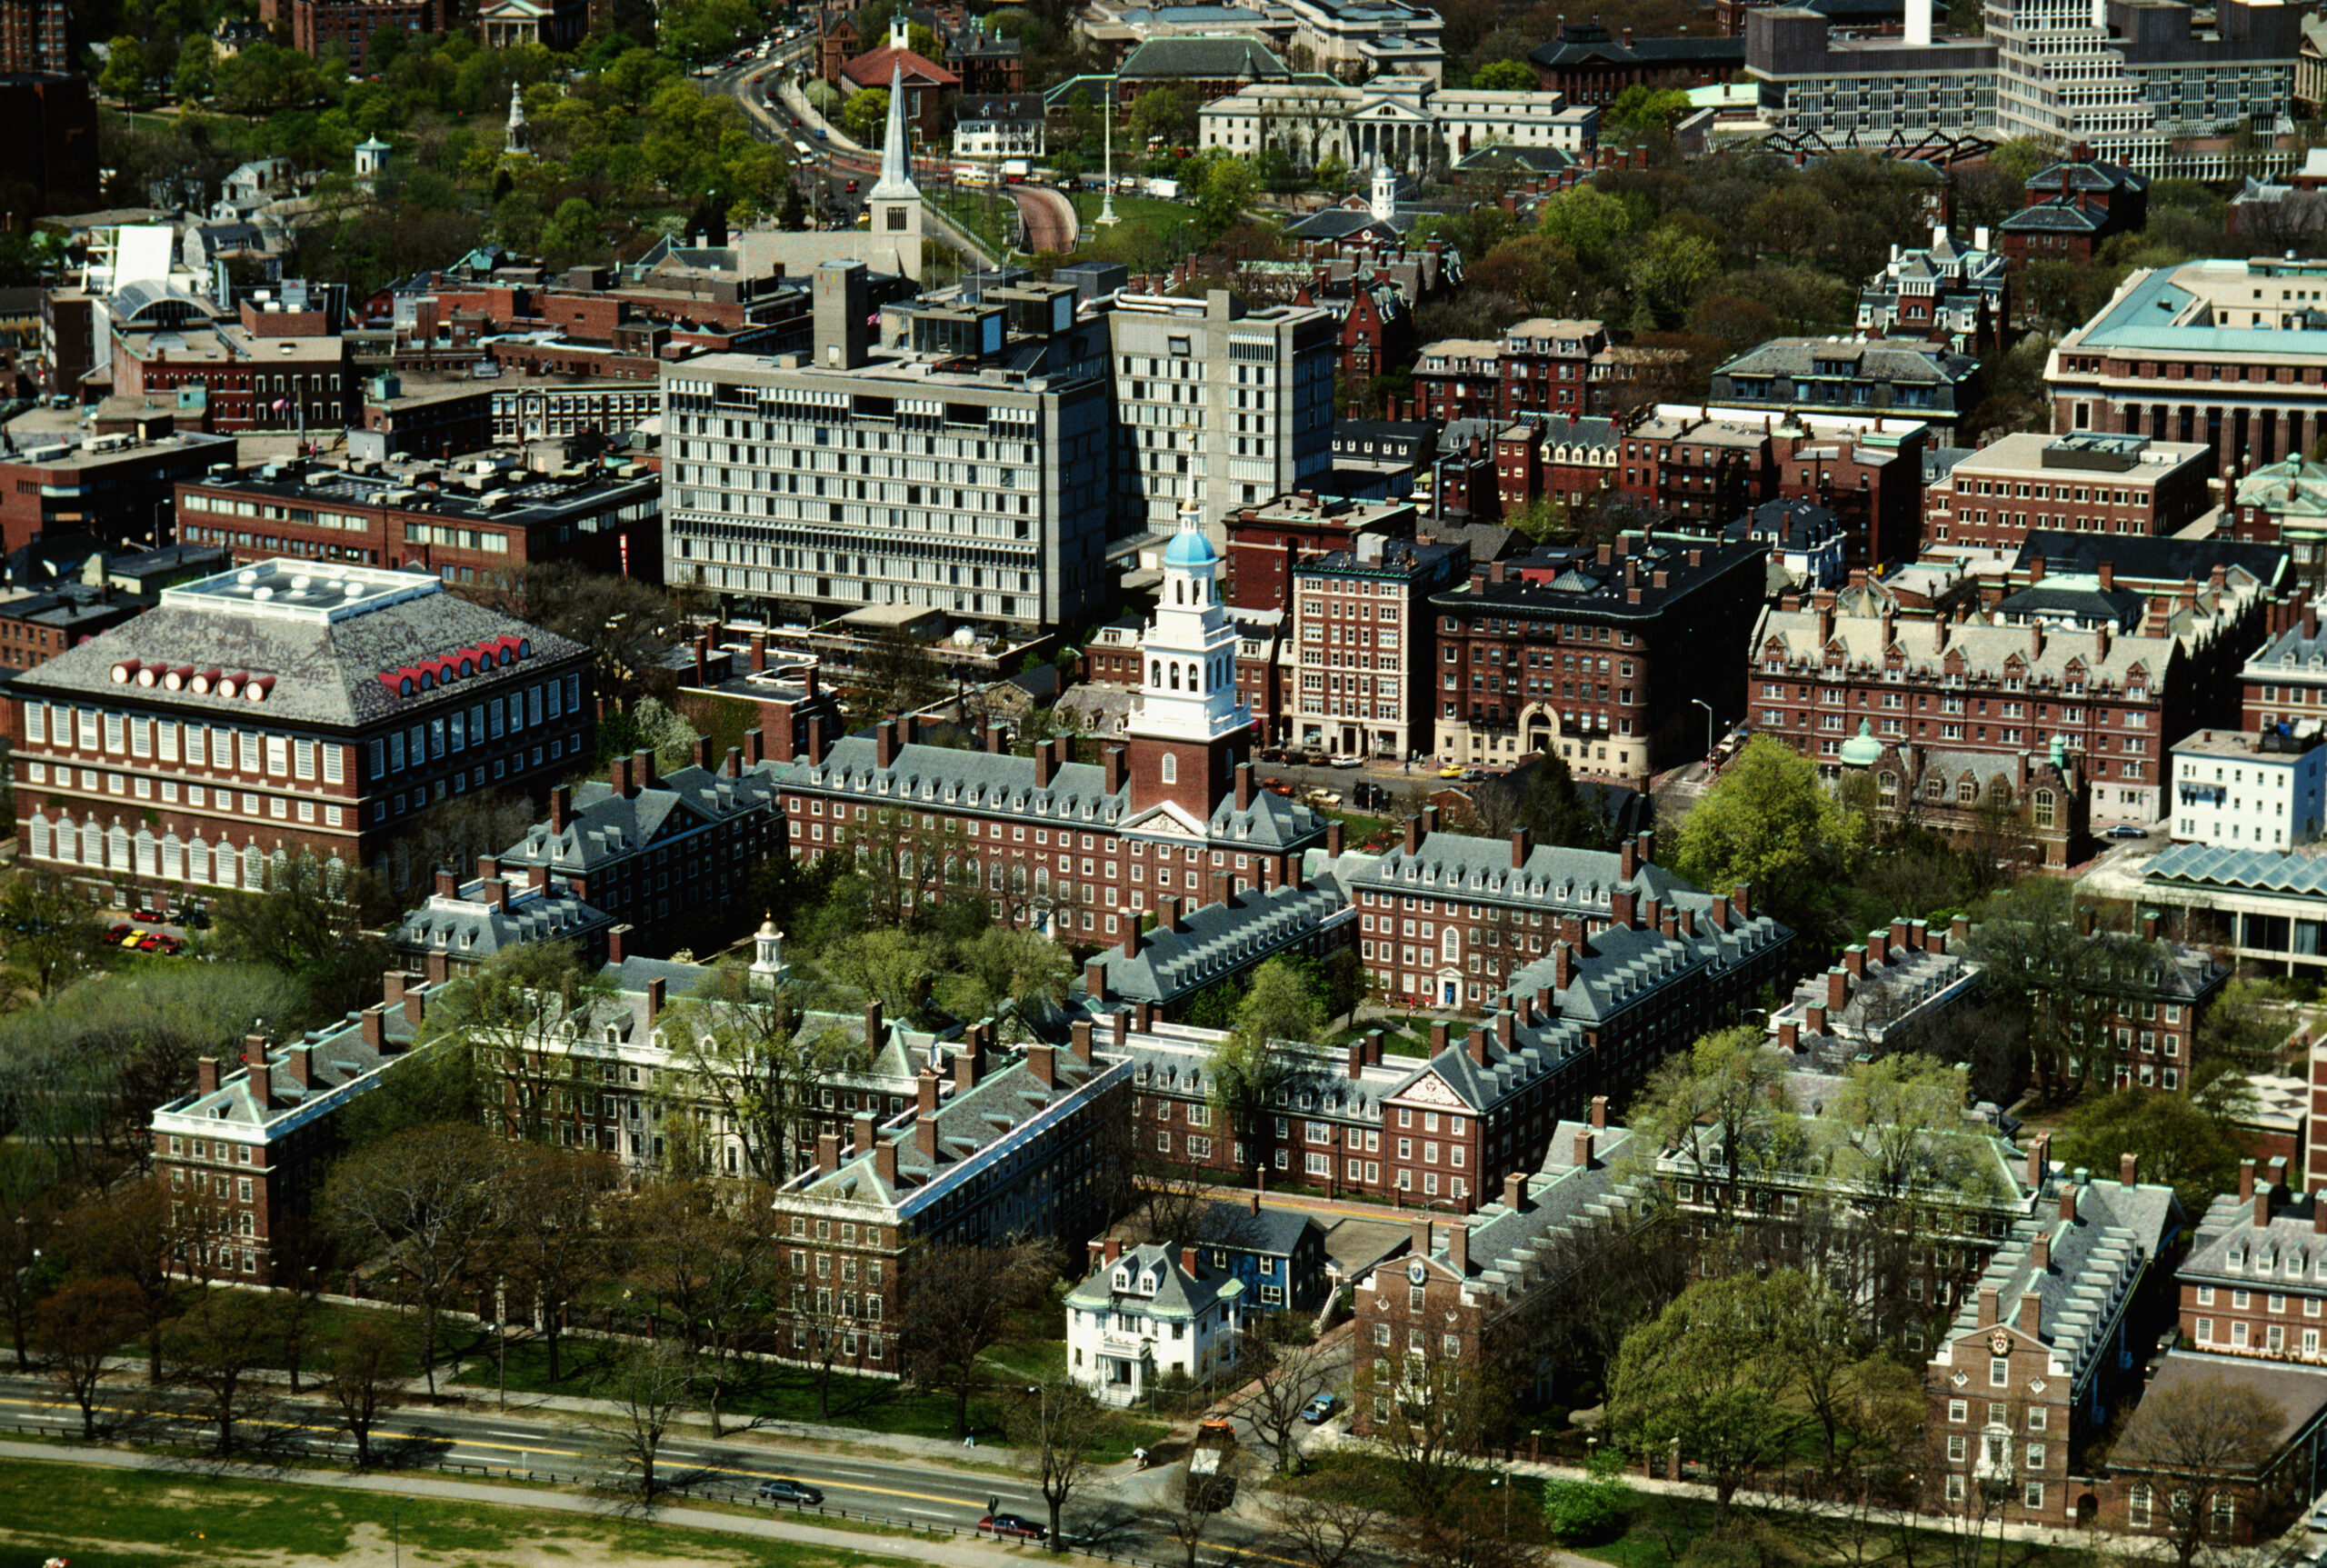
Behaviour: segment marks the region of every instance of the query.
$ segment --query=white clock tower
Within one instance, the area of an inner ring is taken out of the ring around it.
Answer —
[[[1165,549],[1156,612],[1143,639],[1143,676],[1140,710],[1128,724],[1134,809],[1168,798],[1204,816],[1233,782],[1233,768],[1250,744],[1253,714],[1238,697],[1236,662],[1238,634],[1219,596],[1219,557],[1206,536],[1200,513],[1191,501],[1179,513],[1179,530]]]

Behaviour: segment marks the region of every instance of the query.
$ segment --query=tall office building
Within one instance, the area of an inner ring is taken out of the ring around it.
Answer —
[[[982,299],[909,306],[891,318],[903,327],[889,345],[874,345],[864,265],[831,260],[814,271],[814,355],[707,355],[664,369],[665,580],[708,589],[734,610],[783,604],[828,607],[901,606],[945,610],[974,622],[1051,627],[1098,610],[1105,601],[1109,404],[1104,322],[1076,319],[1072,286],[1037,283],[985,289]]]
[[[1336,327],[1329,312],[1312,306],[1283,306],[1251,312],[1225,290],[1213,290],[1203,300],[1119,294],[1105,315],[1114,361],[1117,443],[1115,477],[1118,514],[1133,528],[1170,530],[1184,504],[1192,503],[1220,545],[1222,521],[1234,509],[1307,488],[1332,467],[1333,380],[1338,348]]]

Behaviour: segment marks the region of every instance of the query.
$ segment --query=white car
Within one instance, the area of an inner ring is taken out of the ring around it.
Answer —
[[[1335,754],[1328,759],[1329,766],[1337,769],[1354,769],[1363,766],[1364,757],[1359,754]]]

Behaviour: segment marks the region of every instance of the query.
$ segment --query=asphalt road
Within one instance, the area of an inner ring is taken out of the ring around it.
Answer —
[[[750,1493],[766,1479],[783,1477],[804,1483],[824,1493],[824,1509],[923,1523],[972,1526],[994,1506],[1043,1522],[1048,1511],[1037,1489],[1018,1476],[959,1469],[930,1460],[881,1460],[736,1428],[726,1440],[684,1433],[667,1438],[658,1452],[658,1470],[674,1485]],[[433,1469],[446,1463],[565,1477],[603,1475],[614,1467],[605,1441],[591,1430],[586,1417],[565,1411],[513,1409],[506,1413],[408,1409],[384,1418],[374,1431],[375,1463],[398,1470]],[[1064,1522],[1069,1538],[1083,1548],[1157,1559],[1182,1555],[1164,1521],[1183,1483],[1178,1463],[1139,1472],[1127,1463],[1102,1472],[1069,1503]],[[323,1406],[304,1399],[281,1402],[265,1421],[243,1423],[250,1456],[352,1460],[355,1448]],[[1246,1485],[1207,1530],[1203,1555],[1212,1560],[1283,1562],[1256,1488]],[[133,1424],[137,1443],[206,1443],[211,1426],[194,1415],[151,1414],[141,1402],[143,1384],[114,1383],[100,1397],[100,1423]],[[0,1423],[35,1428],[78,1440],[80,1413],[40,1379],[0,1376]],[[1266,1453],[1252,1443],[1251,1465],[1265,1467]],[[1009,1466],[1014,1456],[997,1449],[993,1462]],[[866,1433],[864,1445],[878,1446],[880,1435]]]

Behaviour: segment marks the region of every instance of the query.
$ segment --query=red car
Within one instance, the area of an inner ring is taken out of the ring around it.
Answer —
[[[859,181],[855,179],[851,179],[846,182],[845,188],[846,194],[856,194],[859,189]]]
[[[136,908],[133,913],[133,919],[138,922],[148,924],[164,924],[167,917],[163,910],[150,906]]]
[[[988,1515],[979,1521],[977,1529],[981,1533],[990,1531],[997,1536],[1038,1541],[1044,1539],[1048,1533],[1045,1526],[1014,1513],[1004,1513]]]

